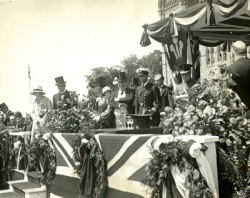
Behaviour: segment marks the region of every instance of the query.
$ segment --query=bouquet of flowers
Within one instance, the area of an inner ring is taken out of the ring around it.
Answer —
[[[201,83],[198,83],[188,90],[188,95],[189,99],[186,106],[177,106],[174,110],[168,107],[165,109],[166,115],[163,128],[164,128],[164,133],[176,135],[200,135],[211,134],[219,137],[220,141],[218,145],[218,154],[220,157],[219,172],[223,174],[225,179],[232,183],[233,190],[242,196],[245,192],[250,190],[247,187],[250,181],[250,173],[245,170],[248,164],[250,148],[250,120],[247,116],[247,108],[241,101],[238,95],[229,88],[235,84],[231,77],[231,74],[227,73],[225,69],[221,68],[217,73],[211,73],[213,79],[209,80],[205,80]],[[224,171],[220,166],[222,162],[224,165]]]
[[[87,102],[85,101],[78,101],[76,106],[73,107],[73,101],[72,104],[72,108],[65,110],[53,110],[47,113],[46,118],[46,126],[49,132],[53,133],[57,132],[64,133],[78,133],[85,132],[93,128],[95,128],[95,123],[93,120],[93,112],[92,110],[87,108]],[[71,96],[74,100],[74,104],[78,99],[78,95],[75,92],[71,92]]]

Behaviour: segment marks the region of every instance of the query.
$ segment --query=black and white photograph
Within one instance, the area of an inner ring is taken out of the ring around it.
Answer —
[[[0,0],[0,198],[250,198],[250,193],[250,0],[9,0]]]

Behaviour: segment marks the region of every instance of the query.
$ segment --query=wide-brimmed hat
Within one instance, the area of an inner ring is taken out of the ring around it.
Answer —
[[[179,70],[180,73],[183,74],[190,72],[191,70],[192,65],[190,64],[182,64],[177,66]]]
[[[117,80],[119,82],[127,80],[126,79],[126,77],[125,72],[119,72]]]
[[[67,82],[65,81],[64,80],[63,76],[59,76],[61,77],[57,77],[55,78],[56,84],[57,85],[64,84]]]
[[[43,92],[43,90],[42,86],[37,86],[37,88],[36,86],[30,94],[33,95],[36,93],[42,93],[44,96],[45,92]]]
[[[0,110],[7,108],[9,107],[4,103],[3,103],[1,104],[0,105]]]
[[[148,75],[150,71],[150,70],[146,68],[138,68],[136,71],[136,73],[139,77],[141,74]]]
[[[132,80],[131,85],[136,86],[140,86],[140,82],[139,78],[134,78],[133,76]]]

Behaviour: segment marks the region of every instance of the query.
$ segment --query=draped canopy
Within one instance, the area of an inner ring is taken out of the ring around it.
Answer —
[[[199,37],[199,43],[208,46],[218,45],[220,41],[231,40],[241,40],[246,42],[250,42],[250,0],[237,0],[229,1],[232,3],[224,3],[227,1],[221,0],[207,0],[206,2],[200,3],[187,9],[175,14],[175,13],[170,14],[169,17],[160,20],[151,24],[147,24],[143,25],[144,30],[140,44],[143,46],[146,46],[150,44],[149,36],[153,39],[163,44],[167,42],[166,40],[167,38],[177,36],[180,28],[186,30],[184,31],[190,32],[193,37]]]

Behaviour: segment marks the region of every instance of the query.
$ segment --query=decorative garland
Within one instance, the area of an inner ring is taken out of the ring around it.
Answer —
[[[47,186],[49,186],[53,180],[55,176],[56,168],[56,156],[52,143],[51,138],[49,134],[43,134],[45,135],[40,134],[36,134],[34,141],[29,145],[27,145],[27,149],[29,157],[29,168],[34,170],[40,170],[40,163],[42,166],[43,171],[42,172],[37,174],[37,179],[43,184]]]
[[[8,130],[3,128],[4,129],[0,131],[0,190],[7,189],[8,189],[8,185],[6,179],[11,172],[15,165],[13,156],[12,152],[14,147],[13,143],[13,139],[12,136],[9,135]]]
[[[150,150],[152,157],[150,161],[147,165],[147,175],[145,181],[148,186],[153,186],[153,190],[151,196],[153,198],[160,198],[162,193],[163,184],[165,184],[170,177],[171,172],[170,171],[172,166],[174,165],[178,167],[181,173],[187,173],[185,181],[185,186],[189,191],[189,197],[196,198],[204,197],[208,198],[212,198],[213,195],[206,182],[199,170],[198,166],[193,158],[191,159],[183,155],[183,150],[187,143],[180,140],[177,140],[172,142],[166,143],[162,143],[160,146],[160,152],[156,150]],[[206,146],[203,146],[202,151],[206,150]]]
[[[76,170],[78,174],[81,178],[80,195],[81,197],[85,197],[87,195],[91,197],[100,198],[106,197],[105,196],[107,192],[108,183],[107,178],[107,166],[106,159],[104,155],[93,135],[87,134],[85,134],[81,136],[78,136],[78,138],[75,142],[74,151],[74,155],[76,163]],[[86,186],[90,186],[93,190],[90,196],[90,194],[86,194]],[[86,177],[86,171],[87,172],[92,175],[90,177]],[[91,164],[92,166],[91,167],[86,164]]]

